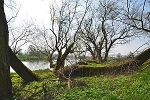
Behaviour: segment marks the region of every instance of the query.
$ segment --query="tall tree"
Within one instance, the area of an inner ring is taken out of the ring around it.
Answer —
[[[30,82],[38,79],[37,76],[34,75],[30,70],[26,68],[27,67],[23,65],[21,61],[17,59],[16,55],[12,52],[8,45],[8,41],[9,37],[8,32],[9,34],[8,27],[5,15],[4,8],[4,0],[0,0],[0,13],[1,11],[0,18],[0,42],[1,40],[0,45],[0,99],[9,98],[9,95],[11,98],[12,92],[12,85],[10,77],[10,65],[26,82]],[[19,67],[16,66],[20,65],[19,66]],[[33,78],[30,78],[31,77]]]
[[[6,19],[4,9],[4,0],[0,0],[0,14],[1,12],[0,17],[0,42],[1,40],[0,45],[0,99],[8,98],[8,97],[12,95],[12,85],[10,77],[10,73],[9,60],[8,45],[8,28]]]
[[[65,60],[68,55],[68,54],[72,53],[77,40],[76,37],[78,33],[78,32],[81,28],[81,26],[89,8],[90,4],[90,0],[86,0],[83,2],[77,0],[73,1],[68,0],[64,1],[62,0],[62,5],[58,11],[59,12],[55,12],[58,10],[54,9],[51,9],[52,14],[51,12],[52,19],[51,23],[52,27],[50,29],[53,34],[53,35],[55,39],[55,47],[58,54],[56,65],[56,68],[54,69],[58,70],[64,67]],[[54,29],[54,25],[58,26]],[[79,8],[80,9],[83,8],[80,12]],[[54,20],[54,17],[56,17],[56,20]]]
[[[56,5],[53,5],[56,3],[53,3],[50,7],[51,22],[50,27],[49,29],[44,29],[44,31],[43,32],[39,32],[38,36],[33,40],[37,42],[35,42],[32,44],[37,46],[40,51],[47,54],[51,67],[54,66],[55,70],[59,70],[59,69],[64,67],[65,61],[66,57],[67,59],[68,54],[72,53],[75,46],[76,40],[76,36],[81,26],[83,20],[87,12],[87,11],[89,4],[88,0],[87,0],[84,2],[83,2],[76,0],[72,1],[68,0],[62,0],[62,2],[60,6]],[[55,65],[54,62],[53,60],[54,54],[56,54],[58,55],[55,55],[56,61]],[[78,10],[82,7],[84,9],[80,10]],[[40,43],[37,41],[42,40]]]
[[[84,26],[83,26],[81,31],[82,31],[81,37],[83,40],[87,48],[87,49],[91,54],[93,58],[93,59],[98,58],[99,62],[107,61],[108,55],[110,51],[115,45],[120,44],[127,43],[133,35],[130,33],[131,28],[121,22],[118,21],[121,15],[121,7],[117,5],[119,4],[118,0],[117,1],[105,0],[99,0],[99,3],[96,3],[97,6],[94,9],[94,6],[90,12],[89,12],[91,16],[88,16],[86,17]]]

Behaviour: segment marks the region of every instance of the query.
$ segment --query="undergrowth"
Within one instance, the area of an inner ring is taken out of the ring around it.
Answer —
[[[57,86],[55,82],[55,75],[48,69],[44,70],[34,71],[41,79],[41,80],[37,82],[25,83],[23,81],[16,73],[11,73],[11,75],[13,86],[13,94],[14,94],[13,98],[16,100],[150,100],[150,63],[150,59],[149,61],[143,65],[139,71],[128,75],[108,76],[101,75],[101,76],[84,77],[80,77],[76,78],[72,82],[72,84],[75,84],[77,82],[82,82],[86,83],[82,85],[72,85],[71,89],[67,89],[66,81],[63,81]]]

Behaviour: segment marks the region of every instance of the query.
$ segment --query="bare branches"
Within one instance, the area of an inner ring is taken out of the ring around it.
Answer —
[[[104,52],[104,60],[106,60],[109,52],[112,47],[117,44],[122,44],[127,42],[127,40],[133,36],[129,31],[132,29],[118,20],[121,15],[121,7],[118,6],[119,2],[117,1],[109,1],[102,0],[104,1],[99,1],[99,4],[95,5],[98,7],[93,9],[92,8],[91,6],[90,12],[88,12],[90,16],[86,16],[84,20],[84,23],[80,31],[80,36],[81,40],[83,40],[85,44],[88,48],[86,49],[90,51],[91,55],[93,55],[93,58],[98,57],[99,57],[100,62],[102,62],[102,55]]]
[[[140,31],[144,31],[144,32],[148,33],[150,32],[149,25],[150,27],[149,21],[150,23],[149,18],[149,13],[147,11],[149,10],[145,10],[148,8],[146,8],[147,0],[144,0],[142,4],[140,5],[142,6],[138,6],[138,3],[136,6],[134,3],[134,6],[130,6],[132,5],[132,2],[128,0],[127,1],[127,11],[124,12],[127,12],[125,16],[126,17],[127,17],[126,21],[128,22],[124,22],[127,24],[136,29]]]
[[[51,5],[50,9],[51,13],[50,13],[52,18],[51,22],[51,26],[50,30],[55,39],[55,48],[58,54],[56,65],[56,69],[60,69],[59,68],[64,66],[64,61],[69,53],[70,53],[74,50],[72,50],[75,45],[73,44],[76,42],[75,39],[76,35],[81,27],[81,25],[85,16],[86,15],[89,4],[88,5],[88,0],[84,3],[86,4],[85,9],[83,12],[78,11],[81,6],[80,5],[81,2],[77,1],[62,1],[62,4],[58,8],[53,5]],[[82,15],[81,20],[77,20],[77,17],[79,14]],[[64,50],[64,54],[63,52]]]
[[[33,34],[35,30],[34,28],[35,28],[34,24],[31,22],[32,23],[25,22],[26,25],[24,27],[24,24],[22,29],[22,26],[18,27],[19,28],[15,28],[11,30],[10,31],[10,35],[9,33],[10,37],[10,46],[15,54],[17,54],[20,50],[21,52],[21,47],[30,42],[30,39]]]
[[[8,19],[7,23],[11,22],[11,21],[17,17],[21,7],[21,5],[14,16],[13,16],[9,19]]]

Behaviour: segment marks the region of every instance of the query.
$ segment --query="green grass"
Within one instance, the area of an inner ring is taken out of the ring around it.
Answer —
[[[96,67],[100,67],[113,66],[111,65],[115,66],[114,65],[122,64],[129,61],[130,60],[132,59],[122,58],[109,58],[107,62],[98,63],[98,61],[94,60],[88,60],[85,62],[89,65],[79,65],[81,66],[85,66]]]
[[[40,60],[43,59],[37,56],[35,56],[23,55],[17,55],[18,59],[22,61],[27,61],[36,60]]]
[[[88,60],[84,62],[86,64],[82,64],[78,65],[81,66],[82,68],[82,66],[95,67],[101,67],[108,66],[110,64],[108,62],[102,63],[98,63],[98,61],[94,60]]]
[[[45,70],[33,71],[42,79],[38,82],[32,82],[27,84],[23,83],[23,80],[15,73],[11,73],[11,75],[13,86],[14,99],[19,100],[25,99],[38,100],[150,100],[150,65],[144,70],[139,70],[139,71],[129,75],[108,76],[102,76],[104,75],[99,76],[87,77],[83,77],[75,78],[75,81],[72,82],[84,82],[87,84],[85,85],[73,85],[71,89],[67,89],[67,87],[66,82],[61,82],[59,86],[56,86],[54,79],[55,79],[55,75],[49,70]],[[150,60],[142,66],[143,68],[148,65]],[[44,88],[45,89],[47,90],[45,92]]]
[[[101,67],[108,66],[110,64],[106,63],[88,63],[88,66],[95,67]]]

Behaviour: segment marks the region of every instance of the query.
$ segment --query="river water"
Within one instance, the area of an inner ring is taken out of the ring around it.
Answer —
[[[50,65],[49,62],[39,61],[34,62],[26,61],[22,61],[23,64],[31,70],[35,70],[44,69],[50,69]],[[16,72],[11,68],[10,68],[10,72]],[[52,71],[52,68],[51,69]]]
[[[53,70],[53,68],[50,68],[50,66],[49,62],[41,61],[22,61],[23,64],[31,70],[37,70],[44,69],[48,69]],[[68,65],[70,65],[74,63],[75,61],[74,60],[70,60],[70,62],[66,61],[65,62],[65,66]],[[11,68],[10,68],[10,72],[16,72]],[[54,60],[54,62],[55,62],[55,61]]]

